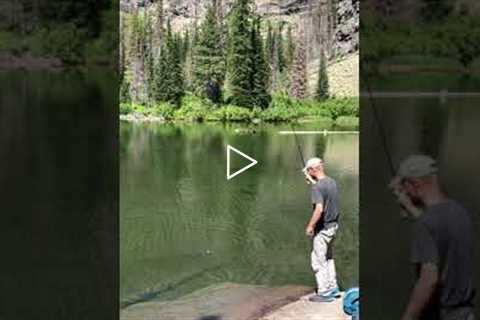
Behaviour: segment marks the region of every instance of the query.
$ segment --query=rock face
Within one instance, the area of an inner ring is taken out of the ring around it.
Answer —
[[[335,32],[334,51],[336,56],[341,55],[341,56],[358,51],[359,47],[359,14],[360,0],[342,0],[338,2],[337,15],[337,27]]]
[[[330,59],[358,51],[359,9],[359,0],[255,0],[257,13],[272,21],[291,24],[298,30],[303,29],[309,45],[308,52],[308,60],[314,60],[319,58],[323,49]],[[173,29],[177,31],[186,29],[200,23],[206,12],[206,8],[210,5],[211,1],[199,0],[163,0],[165,19],[170,19]],[[148,8],[156,5],[157,1],[147,0],[121,0],[120,4],[122,11],[131,11],[140,8]],[[215,0],[222,5],[224,17],[233,5],[233,0]],[[334,14],[329,14],[333,5]]]

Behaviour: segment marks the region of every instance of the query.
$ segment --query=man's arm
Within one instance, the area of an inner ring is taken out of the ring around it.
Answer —
[[[320,219],[322,215],[323,211],[323,206],[321,203],[317,203],[314,207],[311,218],[308,223],[306,229],[306,234],[309,236],[313,236],[314,232],[314,227],[315,229],[316,224]]]
[[[435,263],[426,263],[421,265],[420,276],[414,288],[409,301],[408,305],[404,314],[401,320],[411,320],[418,319],[425,308],[431,299],[438,283],[438,269]]]

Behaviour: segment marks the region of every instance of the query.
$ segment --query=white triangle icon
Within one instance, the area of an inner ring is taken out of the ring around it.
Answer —
[[[258,161],[247,155],[235,148],[229,145],[227,145],[227,180],[229,180],[243,172],[252,167],[258,163]],[[232,174],[230,172],[230,150],[231,150],[249,160],[251,163],[238,170]]]

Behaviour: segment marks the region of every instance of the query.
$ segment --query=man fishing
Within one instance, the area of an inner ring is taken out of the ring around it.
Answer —
[[[413,231],[413,238],[411,250],[411,261],[416,268],[417,280],[401,320],[423,319],[434,320],[474,320],[473,307],[473,300],[474,292],[472,279],[473,267],[473,227],[470,214],[458,203],[447,196],[441,188],[437,174],[438,170],[435,161],[430,157],[423,155],[415,155],[406,159],[400,166],[396,176],[392,181],[390,185],[403,208],[416,219]]]
[[[323,161],[318,158],[312,158],[307,161],[304,171],[308,181],[311,185],[311,199],[313,207],[312,215],[306,227],[305,234],[313,239],[313,249],[311,253],[311,265],[314,272],[317,284],[316,294],[308,299],[313,302],[330,302],[340,295],[337,283],[335,265],[333,258],[332,245],[338,226],[339,211],[338,210],[338,194],[336,182],[325,174]]]

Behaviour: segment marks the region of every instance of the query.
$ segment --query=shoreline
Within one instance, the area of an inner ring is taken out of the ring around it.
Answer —
[[[324,117],[313,117],[311,116],[281,121],[267,121],[256,118],[251,120],[232,120],[228,121],[221,120],[205,119],[200,121],[193,119],[166,119],[162,116],[149,115],[145,115],[141,113],[131,113],[127,114],[119,114],[119,120],[125,122],[139,124],[180,124],[185,123],[192,124],[213,123],[248,124],[258,125],[259,124],[285,124],[294,123],[298,124],[307,123],[325,123],[324,128],[340,127],[340,129],[354,129],[358,130],[358,125],[348,126],[344,126],[338,123],[335,119]],[[347,117],[356,121],[359,121],[359,117]]]
[[[312,292],[314,288],[296,285],[272,287],[257,285],[251,285],[225,282],[200,289],[174,300],[162,301],[155,300],[134,304],[120,310],[120,320],[149,319],[165,320],[177,318],[186,319],[202,319],[202,317],[214,316],[220,319],[245,320],[256,320],[275,313],[282,308],[298,301],[304,296]]]
[[[16,55],[11,53],[4,53],[0,52],[0,70],[6,70],[11,71],[15,70],[38,71],[59,72],[78,69],[79,70],[93,68],[100,68],[113,69],[112,66],[105,63],[85,63],[70,65],[63,62],[60,58],[52,56],[36,56],[29,53],[25,53],[20,55]]]
[[[347,320],[351,318],[343,312],[343,301],[341,297],[329,303],[319,303],[307,301],[314,291],[311,287],[296,285],[271,286],[239,284],[226,282],[213,285],[200,289],[174,300],[152,300],[134,304],[120,310],[120,320],[150,319],[163,320],[180,319],[216,319],[245,320],[316,320],[320,317],[333,320]]]

